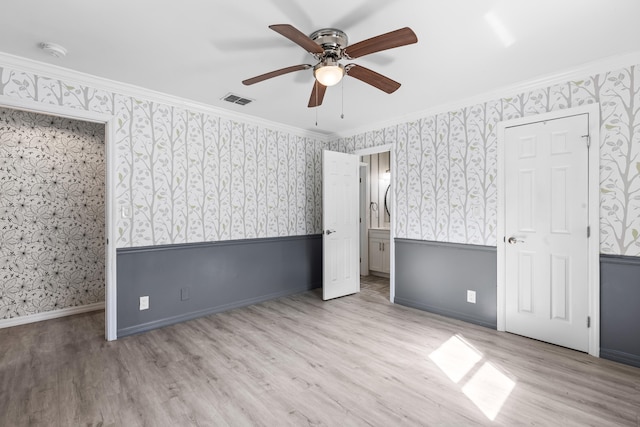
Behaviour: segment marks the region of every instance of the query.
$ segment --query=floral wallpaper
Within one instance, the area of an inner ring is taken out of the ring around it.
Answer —
[[[327,145],[325,141],[194,111],[178,106],[154,102],[0,66],[0,95],[116,116],[115,152],[116,174],[115,203],[118,209],[116,247],[128,247],[223,240],[313,234],[321,233],[321,152]]]
[[[43,115],[0,108],[0,319],[89,304],[104,301],[105,217],[105,160],[104,126]]]
[[[496,172],[497,150],[496,124],[500,121],[598,102],[601,110],[599,153],[600,157],[600,215],[601,253],[640,256],[640,66],[635,65],[618,70],[590,76],[586,78],[459,109],[386,128],[332,141],[330,145],[333,149],[346,152],[395,142],[395,169],[396,236],[403,238],[496,246],[497,204]]]

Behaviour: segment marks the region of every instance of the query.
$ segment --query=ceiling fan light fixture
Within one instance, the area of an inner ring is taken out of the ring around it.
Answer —
[[[314,76],[319,83],[323,85],[328,87],[333,86],[340,82],[343,77],[345,73],[344,66],[336,61],[330,58],[328,58],[318,64],[314,68]]]

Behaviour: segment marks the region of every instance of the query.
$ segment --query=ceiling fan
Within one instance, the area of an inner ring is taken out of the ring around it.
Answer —
[[[346,75],[353,77],[390,94],[397,90],[401,84],[389,78],[362,66],[352,63],[345,65],[340,64],[340,60],[358,58],[376,52],[416,43],[418,38],[413,31],[407,27],[373,37],[349,46],[346,33],[340,30],[332,28],[321,29],[308,36],[289,24],[269,25],[269,28],[294,42],[313,55],[318,62],[316,65],[304,64],[287,67],[257,76],[243,81],[244,85],[251,85],[275,77],[289,73],[313,68],[315,80],[311,95],[309,100],[308,107],[316,107],[322,104],[325,93],[327,87],[335,85]]]

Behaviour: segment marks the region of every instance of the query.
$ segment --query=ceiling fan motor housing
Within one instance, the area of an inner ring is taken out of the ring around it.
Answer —
[[[321,57],[333,56],[336,59],[342,59],[343,55],[343,50],[348,46],[348,37],[343,31],[332,28],[328,28],[315,31],[309,37],[326,51]]]

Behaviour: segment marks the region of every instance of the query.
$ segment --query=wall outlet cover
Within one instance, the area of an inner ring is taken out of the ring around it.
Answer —
[[[149,296],[142,296],[140,297],[139,306],[139,310],[145,310],[149,309]]]
[[[187,287],[185,287],[181,289],[181,299],[182,301],[189,300],[190,296],[189,295],[189,288]]]
[[[475,304],[476,302],[476,292],[472,290],[467,290],[467,302]]]

